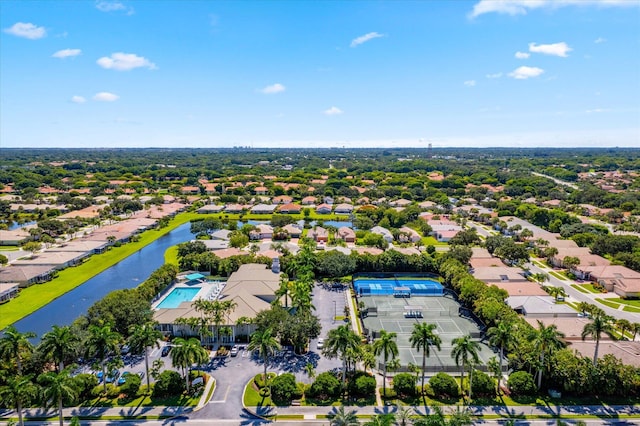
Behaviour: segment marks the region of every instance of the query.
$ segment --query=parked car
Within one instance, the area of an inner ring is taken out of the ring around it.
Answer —
[[[126,371],[124,372],[123,372],[117,381],[118,386],[119,386],[123,385],[126,381],[127,376],[131,374],[130,372]]]
[[[164,346],[161,351],[161,355],[162,357],[166,357],[169,353],[171,349],[171,346]]]
[[[112,383],[117,381],[120,374],[118,370],[112,370],[112,371],[108,373],[106,379],[105,378],[106,383]]]
[[[236,357],[237,356],[239,351],[239,347],[236,345],[235,345],[231,348],[230,352],[230,356],[232,357]]]
[[[324,345],[324,340],[323,338],[319,338],[317,342],[317,349],[319,350],[323,349]]]
[[[130,346],[125,344],[125,345],[122,346],[120,351],[121,355],[127,355],[130,351]]]

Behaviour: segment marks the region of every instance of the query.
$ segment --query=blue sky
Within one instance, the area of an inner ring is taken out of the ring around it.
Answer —
[[[640,146],[640,0],[592,0],[358,1],[86,1],[2,1],[0,8],[0,147],[227,147],[240,145],[261,147],[398,146],[542,146]]]

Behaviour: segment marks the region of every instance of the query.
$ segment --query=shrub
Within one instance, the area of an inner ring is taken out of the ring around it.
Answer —
[[[74,383],[77,390],[80,400],[84,400],[89,399],[92,395],[92,391],[98,384],[98,380],[96,376],[92,374],[78,374],[74,379]]]
[[[254,377],[254,382],[258,388],[259,389],[260,389],[264,388],[267,384],[264,379],[264,377],[263,373],[260,373],[255,376]],[[267,382],[275,377],[277,375],[274,373],[267,373]]]
[[[394,376],[393,381],[393,388],[398,395],[407,396],[414,396],[416,391],[416,379],[414,375],[409,373],[401,373]]]
[[[180,374],[175,371],[170,370],[166,370],[159,375],[158,379],[155,384],[153,391],[153,396],[162,397],[181,394],[184,390],[184,381],[180,375]]]
[[[350,383],[350,391],[354,396],[358,396],[362,397],[374,395],[376,387],[376,379],[368,374],[361,374]]]
[[[108,399],[112,399],[118,397],[120,393],[120,390],[116,385],[112,384],[107,384],[106,389],[107,387],[106,396]]]
[[[508,382],[508,386],[510,390],[513,394],[520,395],[531,395],[535,394],[537,390],[534,381],[533,376],[529,373],[525,371],[517,371],[512,373],[509,377]]]
[[[290,403],[297,391],[296,383],[294,375],[290,373],[286,373],[278,376],[274,378],[271,384],[271,389],[272,399],[280,403]]]
[[[129,374],[126,376],[125,383],[120,387],[120,391],[125,394],[126,398],[132,399],[136,397],[141,385],[141,378],[136,374]]]
[[[444,396],[455,397],[459,396],[459,389],[457,383],[453,377],[443,372],[439,372],[434,376],[429,379],[429,385],[435,396]]]
[[[397,392],[392,388],[386,388],[381,394],[382,398],[387,399],[393,399],[397,398]]]
[[[310,396],[321,399],[326,399],[338,396],[341,390],[341,383],[332,373],[328,372],[323,372],[317,376],[310,389],[309,390]]]
[[[473,370],[472,389],[472,394],[476,396],[483,395],[487,396],[491,396],[495,394],[496,386],[495,380],[487,374],[479,370]]]

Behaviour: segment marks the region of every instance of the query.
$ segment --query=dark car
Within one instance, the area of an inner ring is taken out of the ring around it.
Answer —
[[[120,386],[124,384],[125,384],[127,376],[131,374],[130,372],[126,371],[124,372],[123,372],[117,382],[118,385]]]
[[[161,351],[161,355],[162,357],[166,357],[169,353],[171,349],[171,346],[164,346]]]

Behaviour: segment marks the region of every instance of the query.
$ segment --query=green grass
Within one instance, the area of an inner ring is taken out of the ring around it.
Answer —
[[[196,406],[200,399],[200,397],[191,397],[183,395],[161,398],[151,396],[147,395],[143,395],[131,400],[119,398],[109,399],[100,397],[89,400],[83,403],[81,406],[86,407],[133,407],[172,406]]]
[[[585,284],[572,284],[571,287],[583,293],[600,294],[602,293],[598,290],[594,288],[593,284],[589,283]]]
[[[566,281],[567,279],[566,277],[554,271],[549,271],[550,274],[557,278],[561,280]]]
[[[532,260],[532,263],[537,266],[541,268],[545,268],[548,267],[544,264],[538,261],[534,260]]]
[[[595,299],[595,300],[604,305],[614,309],[617,309],[621,306],[619,305],[621,304],[612,302],[606,299],[598,298]]]
[[[441,242],[432,236],[427,236],[429,237],[423,237],[421,241],[421,245],[423,246],[427,246],[431,245],[436,246],[445,246],[449,245],[445,242]]]
[[[631,306],[625,306],[623,309],[624,311],[636,313],[640,313],[640,308],[638,308]]]
[[[19,249],[19,247],[18,246],[6,245],[0,245],[0,251],[18,251]]]
[[[261,396],[255,384],[253,378],[246,387],[243,397],[243,403],[245,407],[257,407],[274,406],[271,400],[270,396],[265,397]]]
[[[169,264],[170,263],[176,265],[178,265],[178,250],[177,245],[175,245],[170,247],[165,251],[164,256],[164,260],[165,264]]]
[[[57,277],[46,283],[33,285],[20,291],[20,297],[0,306],[0,330],[32,313],[57,298],[82,284],[91,278],[107,269],[179,226],[195,218],[199,218],[208,215],[200,215],[196,213],[182,213],[173,218],[167,227],[157,230],[149,230],[139,235],[139,241],[125,244],[119,247],[113,247],[105,253],[92,256],[81,265],[60,271]]]
[[[607,300],[616,303],[627,305],[638,308],[640,308],[640,300],[636,299],[628,299],[616,298],[612,298]]]

